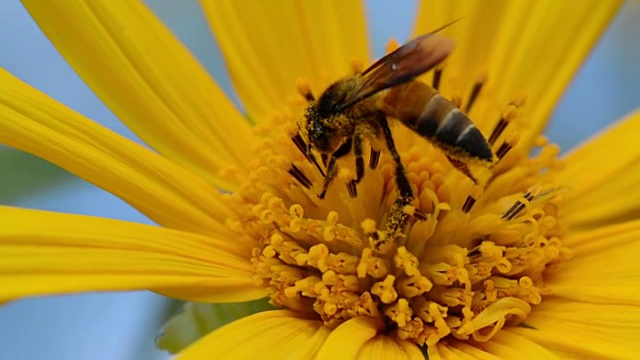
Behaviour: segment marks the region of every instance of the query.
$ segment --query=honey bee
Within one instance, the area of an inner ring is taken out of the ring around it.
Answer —
[[[322,192],[317,196],[322,199],[337,173],[337,159],[353,151],[355,155],[356,178],[348,186],[351,195],[356,191],[356,186],[364,176],[363,139],[382,138],[395,163],[395,179],[399,194],[391,210],[387,224],[387,232],[384,238],[375,240],[374,247],[378,250],[386,243],[398,236],[406,224],[408,216],[403,209],[414,200],[414,195],[395,145],[387,118],[395,119],[440,149],[455,167],[477,184],[467,165],[471,162],[480,163],[489,167],[494,163],[494,156],[489,143],[473,123],[460,109],[431,86],[414,78],[433,68],[444,60],[454,49],[454,41],[438,33],[443,27],[435,31],[418,37],[378,60],[362,72],[339,80],[328,87],[317,100],[309,92],[306,96],[309,103],[305,113],[307,141],[307,156],[313,161],[324,176]],[[315,158],[312,150],[319,152],[327,161],[325,175]]]

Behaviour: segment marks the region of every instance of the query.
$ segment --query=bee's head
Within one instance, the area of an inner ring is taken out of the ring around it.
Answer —
[[[317,101],[310,101],[309,105],[305,114],[306,122],[306,129],[309,143],[321,153],[330,154],[336,151],[339,146],[344,142],[343,128],[343,123],[341,119],[344,115],[345,108],[344,106],[354,87],[354,83],[352,79],[344,79],[329,86],[322,94]]]
[[[318,107],[318,103],[311,102],[305,114],[306,122],[306,131],[309,144],[319,152],[325,154],[331,154],[338,148],[341,143],[341,139],[338,135],[338,129],[332,126],[331,115],[327,117],[323,117]]]

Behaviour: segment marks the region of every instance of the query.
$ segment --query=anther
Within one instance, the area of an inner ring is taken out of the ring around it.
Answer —
[[[426,221],[428,217],[427,218],[427,214],[423,211],[417,208],[415,208],[413,213],[413,217],[421,221]]]
[[[304,79],[298,79],[296,84],[298,93],[304,97],[307,101],[313,101],[316,99],[315,98],[310,88],[310,85],[308,81]]]
[[[379,162],[381,151],[375,150],[372,147],[371,149],[369,163],[369,167],[371,170],[375,170],[377,167]]]
[[[507,126],[517,115],[517,107],[514,105],[509,105],[503,113],[501,118],[496,125],[493,130],[487,142],[492,146],[495,142],[503,132]]]
[[[311,157],[310,159],[308,152],[307,154],[307,147],[308,147],[306,143],[302,137],[299,132],[296,135],[291,138],[292,142],[295,144],[298,149],[305,157],[308,161],[311,161]]]
[[[291,163],[291,167],[287,172],[295,178],[301,185],[307,189],[310,189],[312,185],[311,181],[298,167]]]
[[[296,146],[303,154],[307,160],[314,164],[322,176],[324,177],[326,176],[324,172],[318,163],[315,157],[312,153],[310,144],[307,144],[302,137],[299,132],[291,138],[292,141]]]
[[[434,70],[432,83],[432,87],[437,90],[439,89],[442,73],[443,70],[440,68],[438,68]]]
[[[534,194],[530,190],[524,194],[522,199],[525,201],[519,199],[500,217],[504,220],[511,220],[515,218],[526,206],[536,195],[535,193],[539,192],[539,188]]]
[[[520,137],[519,133],[514,131],[514,132],[510,133],[501,145],[496,152],[496,155],[500,161],[518,142]]]
[[[473,197],[469,195],[466,199],[461,209],[464,213],[469,213],[476,202],[478,200]]]
[[[356,180],[352,180],[348,182],[347,181],[346,185],[348,192],[349,195],[352,199],[357,197],[357,182]]]
[[[482,89],[484,84],[486,81],[486,74],[481,74],[478,78],[473,87],[466,106],[464,112],[468,113],[471,109]]]

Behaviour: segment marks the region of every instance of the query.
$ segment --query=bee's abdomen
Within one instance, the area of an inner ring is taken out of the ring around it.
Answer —
[[[484,137],[467,116],[453,104],[428,85],[415,81],[405,85],[393,88],[385,98],[383,111],[388,114],[398,119],[405,125],[447,152],[453,152],[483,160],[492,161],[493,154],[489,145]]]

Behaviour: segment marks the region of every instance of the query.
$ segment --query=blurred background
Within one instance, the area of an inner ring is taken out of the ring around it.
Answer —
[[[0,357],[8,359],[150,359],[166,359],[169,355],[155,349],[154,340],[159,328],[175,305],[163,297],[147,292],[88,294],[23,300],[0,307]],[[550,138],[566,150],[640,106],[640,0],[631,0],[624,7],[580,71],[557,108],[547,133]],[[3,0],[0,4],[0,65],[15,75],[61,102],[129,138],[136,139],[90,91],[55,50],[18,2]],[[145,223],[151,223],[148,219],[117,198],[77,178],[54,166],[27,154],[0,146],[0,204],[99,216]],[[223,62],[196,0],[148,0],[148,4],[193,52],[228,93],[232,92]],[[384,53],[384,45],[390,36],[403,40],[409,36],[415,1],[395,2],[392,9],[384,0],[366,1],[373,49],[376,57]]]

